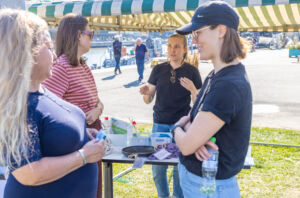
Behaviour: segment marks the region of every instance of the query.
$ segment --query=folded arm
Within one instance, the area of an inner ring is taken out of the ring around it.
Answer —
[[[183,155],[189,155],[195,153],[201,146],[205,145],[210,138],[218,131],[222,128],[221,127],[225,124],[225,122],[215,115],[213,113],[209,112],[200,111],[196,116],[194,120],[190,125],[186,132],[183,129],[179,128],[179,127],[175,129],[175,139],[176,143]],[[180,124],[178,125],[185,126],[189,121],[189,117],[185,116],[179,120],[176,124]]]

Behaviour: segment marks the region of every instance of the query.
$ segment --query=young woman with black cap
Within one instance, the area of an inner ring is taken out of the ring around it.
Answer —
[[[252,94],[250,84],[248,80],[244,65],[240,62],[246,55],[246,50],[242,42],[237,33],[239,18],[235,11],[227,3],[220,1],[213,1],[201,5],[196,10],[191,23],[177,30],[181,34],[187,34],[192,33],[193,41],[197,46],[199,51],[201,60],[211,60],[215,69],[208,75],[189,115],[183,117],[176,123],[172,130],[176,142],[181,152],[180,156],[179,171],[180,182],[185,198],[208,197],[200,192],[200,188],[202,184],[202,173],[201,169],[203,159],[208,159],[210,155],[205,146],[209,146],[215,150],[219,150],[219,154],[218,169],[216,177],[216,190],[211,197],[229,197],[231,198],[240,197],[239,188],[235,176],[243,167],[249,143],[252,113]],[[216,137],[216,145],[208,140],[213,136]]]

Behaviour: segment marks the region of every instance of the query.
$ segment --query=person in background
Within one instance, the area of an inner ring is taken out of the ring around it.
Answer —
[[[0,9],[0,54],[1,58],[0,73],[0,142],[0,164],[8,166],[10,171],[4,191],[4,198],[51,198],[55,197],[74,198],[95,198],[96,194],[98,168],[96,163],[101,159],[105,152],[105,146],[104,141],[94,140],[89,141],[85,125],[86,119],[82,110],[74,105],[63,100],[41,85],[44,80],[51,75],[52,62],[55,56],[52,50],[52,44],[46,22],[34,14],[20,10]]]
[[[56,45],[56,53],[58,57],[55,63],[54,61],[52,75],[43,82],[43,85],[59,97],[77,106],[82,109],[86,116],[87,128],[91,128],[95,130],[88,129],[89,137],[92,137],[101,127],[100,116],[103,112],[104,106],[99,97],[98,98],[98,93],[94,78],[82,55],[89,51],[94,32],[90,30],[87,19],[79,15],[73,14],[68,14],[62,18],[57,30],[55,43]],[[102,193],[102,174],[101,162],[99,162],[99,174],[98,197],[101,197]]]
[[[120,62],[121,54],[122,46],[122,42],[120,42],[120,37],[119,35],[115,35],[114,39],[116,40],[113,42],[113,46],[114,56],[116,63],[115,69],[114,72],[116,76],[118,70],[120,75],[122,73],[120,69]]]
[[[144,102],[148,105],[152,100],[156,94],[156,102],[155,100],[153,119],[154,121],[152,131],[153,133],[158,132],[166,132],[170,133],[170,128],[172,128],[174,123],[181,117],[188,114],[190,110],[191,94],[186,88],[181,85],[181,81],[184,79],[190,79],[198,90],[202,85],[201,78],[197,68],[185,62],[187,54],[187,41],[184,35],[174,34],[169,37],[168,42],[168,56],[170,61],[155,66],[152,71],[148,81],[148,84],[140,88],[140,92],[143,96]],[[159,198],[166,198],[170,196],[167,177],[167,170],[168,166],[164,165],[153,165],[152,168],[153,176]],[[176,165],[173,170],[173,197],[179,198],[183,198],[183,194],[179,183],[178,170]]]
[[[239,17],[232,7],[224,1],[211,1],[201,5],[196,9],[193,17],[191,23],[177,30],[179,34],[187,34],[192,33],[193,43],[196,44],[199,51],[201,60],[211,60],[213,64],[214,68],[207,77],[198,95],[190,114],[181,118],[172,129],[172,133],[176,143],[180,150],[180,162],[178,166],[181,186],[185,198],[203,198],[209,196],[200,191],[200,187],[203,185],[202,172],[201,168],[203,159],[207,160],[211,156],[204,145],[209,146],[215,150],[219,150],[218,168],[216,176],[216,191],[209,197],[220,198],[240,198],[240,193],[238,185],[235,175],[239,173],[243,167],[248,148],[250,136],[252,113],[252,92],[245,68],[241,61],[246,55],[247,50],[242,39],[238,35],[237,31],[239,23]],[[208,140],[214,136],[216,139],[216,144]]]
[[[135,51],[135,55],[136,59],[137,69],[139,76],[138,81],[140,81],[140,83],[143,79],[144,67],[145,56],[146,56],[148,61],[149,59],[149,53],[147,49],[146,45],[143,44],[141,38],[139,38],[136,40],[136,44],[134,48],[133,47],[133,51]]]

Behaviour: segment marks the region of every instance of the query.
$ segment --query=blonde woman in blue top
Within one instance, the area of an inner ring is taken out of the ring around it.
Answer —
[[[95,198],[97,189],[98,171],[97,163],[105,153],[105,145],[103,141],[93,140],[89,141],[86,130],[86,118],[84,113],[77,107],[59,98],[41,85],[44,80],[51,75],[51,67],[54,56],[52,50],[51,41],[47,25],[43,20],[34,14],[18,10],[1,9],[0,14],[0,58],[2,62],[0,66],[0,143],[0,164],[8,166],[10,171],[4,191],[4,198],[52,198],[56,197],[71,198]]]

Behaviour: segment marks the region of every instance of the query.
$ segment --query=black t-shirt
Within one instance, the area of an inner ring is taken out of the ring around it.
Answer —
[[[188,63],[184,63],[180,68],[175,69],[175,83],[170,82],[172,68],[170,64],[166,62],[158,65],[154,67],[149,78],[148,82],[151,84],[156,86],[156,99],[154,107],[154,122],[162,124],[173,124],[179,120],[183,116],[187,115],[190,109],[191,96],[190,92],[180,85],[179,78],[184,77],[189,78],[194,84],[197,89],[201,88],[202,84],[201,78],[198,69]]]
[[[243,167],[249,143],[252,114],[252,94],[251,89],[244,66],[240,64],[229,66],[224,68],[215,74],[211,73],[206,79],[202,88],[196,100],[191,112],[191,122],[200,110],[203,111],[211,112],[225,122],[225,125],[214,135],[216,138],[216,143],[219,148],[219,157],[218,170],[216,178],[219,179],[227,179],[239,173]],[[180,155],[180,162],[191,172],[199,176],[202,176],[202,162],[197,159],[194,154],[186,156]],[[210,87],[204,96],[202,105],[199,105],[200,98],[202,97],[208,84],[210,78]]]

